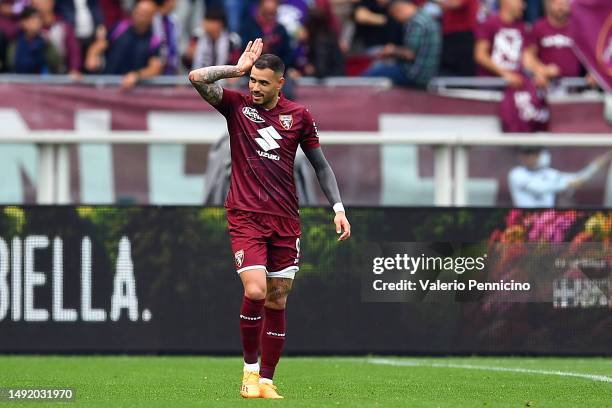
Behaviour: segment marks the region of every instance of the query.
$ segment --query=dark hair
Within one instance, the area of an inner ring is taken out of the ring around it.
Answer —
[[[29,6],[28,6],[24,8],[19,16],[19,20],[22,21],[30,18],[33,16],[39,15],[39,13],[37,9],[33,7]]]
[[[269,68],[274,72],[278,74],[283,75],[285,70],[285,66],[282,60],[277,56],[273,54],[263,54],[255,61],[254,66],[258,69],[264,69]]]
[[[204,18],[206,20],[208,20],[221,21],[225,27],[226,23],[226,14],[223,8],[217,7],[214,7],[207,9]]]
[[[388,2],[385,8],[387,13],[389,13],[392,7],[396,5],[397,4],[402,4],[411,3],[415,4],[410,0],[392,0]]]
[[[522,146],[517,149],[520,155],[521,154],[539,154],[544,148],[540,146]]]

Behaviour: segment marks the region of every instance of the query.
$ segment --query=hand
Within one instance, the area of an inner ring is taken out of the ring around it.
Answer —
[[[262,53],[263,47],[263,42],[261,38],[257,38],[254,42],[250,40],[243,53],[239,59],[236,65],[241,75],[243,75],[250,71],[255,62],[259,57]]]
[[[536,86],[540,88],[547,88],[549,83],[549,79],[547,75],[541,72],[537,72],[534,76],[534,81]]]
[[[339,236],[338,241],[344,241],[350,237],[350,224],[346,216],[344,211],[338,211],[334,219],[334,223],[336,227],[336,231],[339,235],[341,233],[340,238]]]
[[[514,88],[518,88],[522,86],[523,84],[523,80],[522,76],[514,72],[510,71],[504,71],[502,74],[502,78],[507,82],[510,87]]]
[[[132,71],[132,72],[127,73],[123,78],[122,82],[121,87],[124,90],[128,90],[134,87],[137,83],[139,79],[139,76],[137,72]]]
[[[595,162],[598,167],[601,168],[605,166],[612,158],[612,151],[609,151],[597,157],[594,162]]]
[[[384,58],[393,57],[395,54],[396,48],[395,44],[389,43],[391,44],[386,44],[380,52],[378,56],[380,58]]]
[[[85,59],[85,68],[90,72],[94,72],[98,70],[102,64],[102,59],[98,56],[92,56]]]
[[[547,64],[545,68],[545,73],[548,78],[555,78],[559,76],[560,75],[560,71],[559,67],[555,64]]]
[[[83,77],[82,73],[77,70],[70,70],[68,74],[72,81],[76,82],[80,82],[83,78]]]
[[[598,84],[594,76],[589,72],[585,77],[585,79],[587,83],[588,86],[592,88],[597,88],[598,86]]]

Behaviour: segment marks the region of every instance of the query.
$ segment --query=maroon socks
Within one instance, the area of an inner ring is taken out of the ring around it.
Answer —
[[[280,310],[264,307],[264,312],[265,316],[263,328],[261,335],[261,346],[262,352],[260,377],[272,380],[275,368],[279,360],[285,341],[285,310]],[[245,356],[246,359],[246,351]]]
[[[265,299],[256,300],[252,300],[244,296],[240,312],[240,328],[243,351],[244,359],[245,363],[250,364],[257,363],[260,344],[261,329],[264,320],[262,310],[264,307]]]

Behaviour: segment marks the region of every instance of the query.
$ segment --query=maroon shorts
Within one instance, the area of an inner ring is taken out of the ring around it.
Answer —
[[[293,278],[298,269],[300,249],[300,225],[299,220],[269,214],[232,209],[228,209],[226,214],[232,249],[234,253],[235,266],[238,273],[249,269],[260,268],[265,269],[268,277]]]

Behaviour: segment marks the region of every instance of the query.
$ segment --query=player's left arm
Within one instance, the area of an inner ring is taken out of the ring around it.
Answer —
[[[348,239],[351,233],[351,228],[343,207],[337,182],[334,172],[323,154],[321,147],[316,147],[309,149],[303,149],[306,156],[313,167],[317,176],[320,185],[325,195],[336,213],[334,220],[337,233],[341,234],[337,241],[342,241]]]

